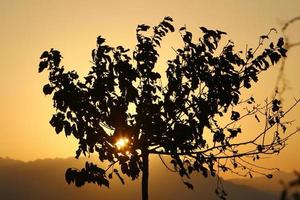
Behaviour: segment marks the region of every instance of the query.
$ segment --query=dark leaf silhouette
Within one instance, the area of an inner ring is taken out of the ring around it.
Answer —
[[[43,87],[43,91],[45,95],[48,95],[52,93],[54,89],[54,87],[52,87],[48,84],[47,84]]]
[[[162,24],[163,25],[167,28],[172,32],[176,31],[175,30],[173,26],[173,25],[166,21],[163,21]]]
[[[191,183],[187,182],[183,182],[189,189],[193,190],[194,188],[194,187]]]
[[[237,121],[240,117],[240,113],[238,112],[232,111],[231,118],[231,120]]]
[[[45,69],[47,68],[48,64],[48,62],[46,61],[41,61],[39,65],[39,70],[37,71],[41,72]]]
[[[273,176],[272,174],[267,174],[266,177],[270,179],[274,177]]]

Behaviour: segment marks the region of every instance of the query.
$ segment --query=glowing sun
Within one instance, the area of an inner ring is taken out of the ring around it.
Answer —
[[[127,138],[120,138],[120,140],[119,138],[115,144],[118,150],[122,149],[127,146],[127,145],[129,141],[129,139]]]

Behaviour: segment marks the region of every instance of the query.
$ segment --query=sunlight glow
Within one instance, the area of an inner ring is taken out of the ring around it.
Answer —
[[[127,146],[127,145],[129,141],[129,139],[127,138],[122,138],[118,139],[118,140],[115,144],[118,150],[120,150]]]

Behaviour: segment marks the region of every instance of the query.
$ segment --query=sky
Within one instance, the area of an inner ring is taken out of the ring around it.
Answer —
[[[173,0],[153,0],[149,1],[133,0],[123,1],[81,0],[0,0],[0,90],[0,157],[8,157],[25,161],[43,158],[68,157],[73,156],[77,146],[77,142],[71,138],[66,138],[63,134],[57,135],[49,123],[53,111],[51,97],[43,95],[42,88],[47,81],[47,74],[38,74],[39,58],[42,52],[51,48],[59,49],[64,57],[63,64],[69,69],[76,69],[82,76],[90,69],[91,51],[95,46],[96,37],[101,34],[111,46],[121,45],[133,49],[136,41],[135,34],[135,29],[138,24],[144,23],[152,26],[157,24],[166,16],[171,16],[174,20],[174,26],[178,29],[184,25],[195,34],[200,33],[199,27],[204,26],[211,29],[218,29],[229,33],[224,40],[234,40],[237,50],[244,50],[246,46],[251,47],[256,47],[260,35],[266,34],[272,28],[279,29],[285,22],[294,17],[300,15],[300,0],[254,0],[250,1],[224,0],[220,1],[212,0],[208,1],[198,0],[181,1]],[[287,54],[285,75],[290,88],[284,95],[284,105],[288,106],[293,102],[293,98],[300,98],[299,79],[300,47],[296,47]],[[278,156],[264,160],[263,164],[277,167],[289,171],[300,168],[299,144],[300,136],[298,135],[290,140],[286,149]],[[256,89],[251,91],[260,101],[272,95],[278,70],[278,66],[262,75]],[[179,32],[171,33],[163,42],[158,64],[159,70],[163,71],[167,59],[171,59],[174,54],[172,47],[181,47]],[[291,42],[300,38],[300,22],[295,24],[286,32]],[[298,106],[288,117],[295,120],[294,125],[298,125],[300,118],[300,107]],[[258,129],[253,124],[245,122],[251,132],[245,138],[249,137]],[[279,37],[283,33],[271,34],[271,40]]]

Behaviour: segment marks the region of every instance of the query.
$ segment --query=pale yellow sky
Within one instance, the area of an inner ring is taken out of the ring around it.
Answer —
[[[42,88],[47,79],[47,74],[37,74],[40,53],[53,47],[59,49],[62,53],[64,58],[63,63],[71,69],[79,71],[82,75],[89,70],[90,65],[89,61],[91,52],[95,45],[95,40],[98,35],[105,37],[110,45],[123,45],[133,50],[135,42],[135,27],[140,23],[155,25],[162,20],[164,16],[172,16],[175,21],[174,25],[178,28],[185,25],[195,34],[199,33],[198,27],[203,26],[213,29],[219,29],[229,33],[225,40],[232,39],[238,48],[243,50],[246,45],[255,46],[260,35],[265,34],[272,27],[279,29],[282,23],[300,14],[300,0],[265,0],[239,1],[235,0],[211,1],[194,0],[184,1],[171,0],[165,1],[158,0],[146,1],[136,0],[130,1],[68,0],[0,0],[0,84],[1,90],[0,97],[1,101],[0,108],[1,112],[0,121],[0,156],[24,160],[32,160],[38,158],[73,156],[77,145],[73,139],[66,139],[63,134],[57,135],[48,122],[52,114],[52,103],[50,98],[43,95]],[[293,97],[300,98],[299,79],[300,48],[298,47],[288,53],[286,76],[292,89],[288,91],[285,103],[288,105]],[[268,165],[275,165],[285,170],[300,169],[300,159],[298,147],[300,137],[296,136],[290,141],[288,146],[279,157],[264,161]],[[257,94],[259,100],[271,95],[277,73],[276,68],[262,75],[257,89],[251,92]],[[173,33],[167,37],[162,44],[161,55],[159,66],[163,66],[166,60],[175,55],[171,47],[181,46],[179,33]],[[287,33],[292,40],[300,39],[300,21]],[[299,120],[294,123],[299,125],[300,115],[300,109],[298,106],[289,118]],[[272,38],[280,37],[279,33]],[[253,133],[255,129],[251,129]]]

